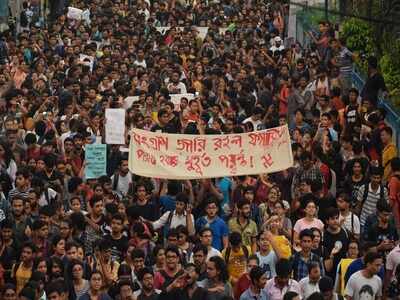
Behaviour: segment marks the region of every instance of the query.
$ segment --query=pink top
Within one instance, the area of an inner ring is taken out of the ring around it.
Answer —
[[[306,218],[301,218],[303,219],[300,219],[296,222],[294,227],[294,231],[299,234],[302,230],[306,229],[310,229],[315,227],[322,231],[324,227],[324,225],[322,221],[316,218],[314,218],[311,222],[306,220]]]

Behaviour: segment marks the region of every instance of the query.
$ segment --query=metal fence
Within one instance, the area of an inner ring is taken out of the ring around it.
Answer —
[[[323,20],[324,16],[321,12],[321,8],[304,7],[298,11],[296,18],[296,40],[302,44],[304,48],[309,47],[311,40],[305,32],[312,31],[317,31],[318,18]],[[379,106],[384,108],[386,112],[386,121],[393,130],[393,136],[394,142],[399,150],[400,148],[400,113],[399,109],[395,107],[391,101],[387,99],[380,98],[379,102]],[[352,80],[353,86],[360,90],[362,89],[365,83],[365,77],[362,75],[354,67],[352,74]],[[330,19],[331,22],[335,22],[336,18],[333,20]]]

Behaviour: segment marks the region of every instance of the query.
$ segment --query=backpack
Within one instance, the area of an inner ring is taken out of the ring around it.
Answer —
[[[229,261],[230,256],[231,252],[231,250],[232,250],[230,246],[229,245],[226,249],[224,258],[226,263],[230,262]],[[249,252],[246,246],[242,245],[242,250],[246,258],[247,260],[249,256]]]
[[[369,191],[369,183],[365,183],[367,184],[364,184],[364,189],[363,198],[361,204],[361,206],[362,208],[365,202],[368,197]],[[384,196],[385,188],[381,183],[380,188],[380,201],[384,200]]]
[[[170,229],[171,224],[173,216],[174,210],[170,211],[169,212],[168,217],[166,222],[164,226],[164,232],[163,232],[165,237],[166,237]]]

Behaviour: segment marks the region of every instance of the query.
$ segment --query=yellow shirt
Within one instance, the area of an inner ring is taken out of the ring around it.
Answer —
[[[291,247],[290,243],[285,236],[281,235],[276,235],[278,236],[274,236],[273,238],[277,243],[281,253],[282,253],[282,258],[287,259],[289,259],[291,256]]]
[[[236,251],[232,248],[231,248],[229,255],[226,262],[228,270],[229,276],[230,274],[231,279],[237,280],[238,279],[246,272],[247,262],[247,258],[241,246],[238,251]],[[222,252],[222,256],[225,260],[226,258],[226,250],[225,248]],[[246,247],[248,250],[248,255],[251,255],[251,251],[250,247]]]
[[[345,275],[349,266],[354,260],[354,259],[349,258],[345,258],[340,261],[338,268],[340,268],[340,272],[337,276],[339,275],[340,280],[340,284],[339,289],[341,295],[344,295],[345,287]]]
[[[242,241],[245,246],[250,246],[251,248],[252,242],[252,238],[256,238],[258,234],[258,231],[256,223],[252,220],[250,220],[247,224],[243,226],[241,225],[236,217],[230,219],[228,223],[228,227],[230,232],[235,232],[235,231],[240,233],[242,237]]]
[[[16,287],[16,291],[18,295],[19,293],[30,279],[32,274],[32,268],[25,268],[22,264],[19,264],[18,268],[15,273]],[[14,269],[16,265],[13,266],[12,274],[14,274]]]
[[[383,149],[382,156],[382,165],[384,168],[384,180],[387,181],[391,172],[391,168],[390,163],[391,159],[392,159],[397,156],[397,150],[396,146],[392,143],[390,143]]]

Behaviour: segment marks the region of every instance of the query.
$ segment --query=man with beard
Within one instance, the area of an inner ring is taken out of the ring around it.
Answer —
[[[166,300],[178,299],[185,300],[204,300],[208,299],[208,294],[207,290],[203,288],[198,286],[197,283],[200,273],[200,269],[193,264],[188,264],[185,268],[184,274],[178,277],[167,287],[165,292],[161,294],[161,297]]]
[[[112,188],[114,192],[116,192],[121,199],[128,195],[128,191],[132,190],[132,174],[129,170],[128,165],[128,161],[127,157],[123,157],[120,161],[118,171],[111,177],[112,183]]]
[[[264,289],[265,286],[267,281],[267,277],[264,271],[261,267],[257,266],[250,271],[250,277],[251,283],[249,288],[240,296],[240,300],[255,300],[253,299],[265,300],[269,299],[268,295]]]
[[[230,232],[238,232],[242,235],[243,245],[251,247],[252,251],[256,253],[257,247],[256,242],[256,238],[258,234],[257,225],[254,221],[250,219],[251,213],[251,202],[247,199],[243,199],[238,202],[237,206],[238,210],[238,216],[230,219],[228,225]]]
[[[148,269],[147,267],[140,270],[137,277],[141,283],[142,288],[136,292],[135,293],[136,299],[139,300],[158,300],[160,292],[160,290],[155,289],[154,286],[154,275],[153,271],[149,268]]]

